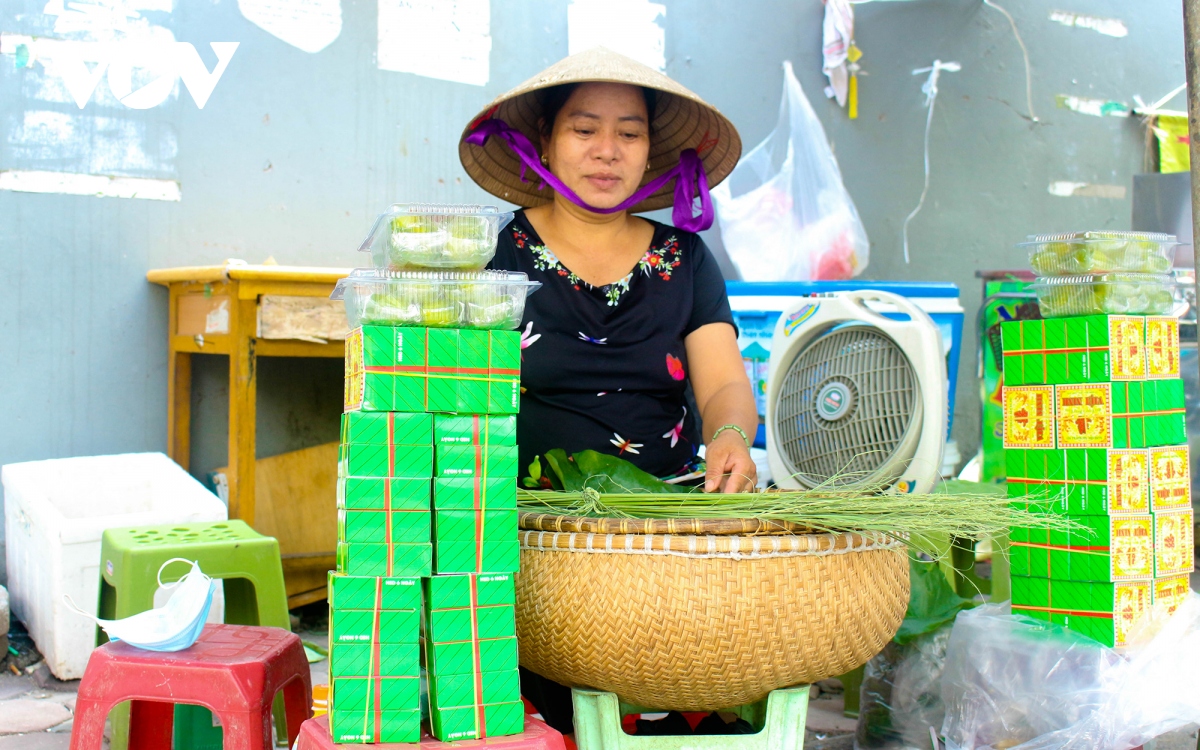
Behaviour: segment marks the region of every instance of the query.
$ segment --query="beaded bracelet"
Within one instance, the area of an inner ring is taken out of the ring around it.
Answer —
[[[735,424],[727,424],[718,428],[713,434],[709,442],[714,442],[723,431],[730,430],[736,431],[742,438],[745,441],[747,448],[752,447],[752,441],[747,436],[744,430]]]

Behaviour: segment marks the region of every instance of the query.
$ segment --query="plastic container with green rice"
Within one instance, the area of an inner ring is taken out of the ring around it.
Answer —
[[[526,296],[541,286],[540,282],[530,281],[525,273],[501,271],[392,271],[381,269],[356,269],[347,277],[338,281],[330,299],[344,299],[350,329],[365,324],[405,326],[492,329],[516,329],[523,316]]]
[[[1180,244],[1174,235],[1144,232],[1120,231],[1089,231],[1083,232],[1030,236],[1029,241],[1018,246],[1028,248],[1031,268],[1038,276],[1052,276],[1124,272],[1162,274],[1169,273],[1172,267],[1175,248]]]
[[[1176,283],[1172,276],[1162,274],[1110,273],[1063,276],[1037,277],[1031,287],[1037,295],[1042,316],[1048,318],[1100,314],[1135,314],[1160,315],[1169,313],[1174,305],[1173,293]]]
[[[484,268],[495,254],[498,232],[514,217],[512,212],[505,212],[494,206],[422,204],[395,204],[378,217],[368,236],[359,247],[360,251],[371,253],[374,267],[398,270],[423,268],[468,270]]]

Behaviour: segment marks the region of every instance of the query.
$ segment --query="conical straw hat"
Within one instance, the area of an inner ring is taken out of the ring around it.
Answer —
[[[540,144],[537,122],[542,113],[536,92],[558,85],[585,82],[617,82],[650,88],[658,92],[656,111],[653,115],[648,170],[642,182],[646,183],[677,165],[681,150],[695,148],[701,157],[710,188],[729,176],[741,155],[741,140],[733,124],[715,108],[670,78],[640,63],[602,47],[597,47],[564,59],[496,99],[468,124],[463,134],[463,139],[484,119],[495,117],[520,131],[535,144]],[[543,204],[553,200],[553,189],[548,186],[538,191],[539,178],[530,172],[525,183],[521,181],[522,163],[500,138],[490,138],[483,147],[460,141],[459,151],[461,163],[474,181],[490,193],[508,202],[527,207]],[[670,181],[650,197],[633,207],[635,213],[673,206],[675,181]]]

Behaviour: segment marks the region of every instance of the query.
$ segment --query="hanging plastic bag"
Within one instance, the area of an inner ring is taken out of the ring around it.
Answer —
[[[777,127],[766,139],[745,155],[727,179],[711,191],[725,249],[745,281],[786,280],[837,280],[859,275],[869,262],[869,241],[857,211],[842,182],[840,170],[823,130],[788,62],[784,62],[784,90]]]
[[[1129,750],[1165,733],[1200,721],[1200,692],[1194,683],[1200,671],[1200,596],[1192,592],[1169,617],[1158,607],[1133,637],[1137,643],[1122,655],[1062,626],[1010,614],[1008,605],[987,605],[958,615],[948,648],[942,686],[946,715],[942,730],[949,750],[1094,750]]]

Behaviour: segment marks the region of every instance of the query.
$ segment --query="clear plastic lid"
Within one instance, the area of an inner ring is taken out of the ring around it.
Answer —
[[[1047,318],[1098,314],[1134,314],[1161,315],[1170,313],[1174,305],[1174,290],[1176,283],[1172,276],[1161,274],[1111,273],[1064,276],[1038,277],[1031,286],[1037,296],[1042,315]]]
[[[514,213],[502,211],[496,206],[433,204],[395,204],[378,217],[369,234],[360,246],[360,251],[371,253],[374,268],[398,270],[426,268],[441,269],[481,269],[494,257],[499,230],[512,219]]]
[[[346,278],[339,280],[330,299],[344,299],[350,329],[364,324],[455,328],[514,329],[518,327],[522,318],[527,295],[541,286],[540,282],[530,281],[525,273],[500,271],[390,271],[379,269],[356,269]]]
[[[1027,242],[1017,245],[1029,249],[1030,264],[1035,273],[1041,276],[1092,274],[1120,272],[1165,274],[1172,268],[1175,247],[1180,244],[1174,235],[1146,232],[1118,231],[1088,231],[1062,234],[1032,235]]]

